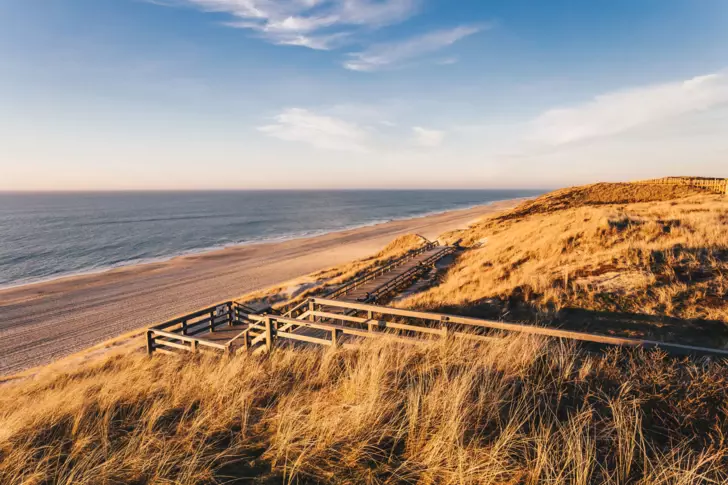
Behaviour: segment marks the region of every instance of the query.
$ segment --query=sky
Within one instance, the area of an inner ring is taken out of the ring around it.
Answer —
[[[675,175],[728,177],[728,0],[4,0],[0,0],[0,190],[256,189],[379,188],[548,188],[600,181],[619,181]]]

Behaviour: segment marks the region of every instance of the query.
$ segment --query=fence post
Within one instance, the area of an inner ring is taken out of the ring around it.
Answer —
[[[146,336],[147,353],[151,356],[153,354],[154,350],[154,341],[153,332],[152,330],[148,330]]]
[[[332,329],[332,347],[336,350],[339,346],[339,332],[341,332],[337,329]]]
[[[228,326],[233,326],[234,322],[234,304],[235,303],[232,302],[228,303]]]
[[[312,301],[314,300],[309,300],[309,312],[311,312],[311,315],[309,315],[309,321],[314,322],[315,322],[315,317],[313,314],[313,313],[315,310],[315,303]]]
[[[270,316],[266,316],[265,321],[265,326],[266,344],[267,352],[270,354],[273,348],[273,336],[274,338],[273,329],[273,325],[272,320]]]
[[[215,331],[214,326],[215,314],[215,310],[213,309],[210,313],[210,333],[212,333]]]
[[[197,352],[198,354],[198,342],[197,340],[193,340],[191,343],[191,352],[196,354]]]
[[[183,335],[187,335],[188,329],[187,320],[183,320],[182,323],[182,333]]]
[[[441,323],[440,327],[441,331],[441,334],[443,338],[447,338],[449,334],[450,330],[449,329],[449,318],[445,316],[441,317]]]

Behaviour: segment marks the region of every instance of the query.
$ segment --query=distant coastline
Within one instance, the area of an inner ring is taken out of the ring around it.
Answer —
[[[318,271],[374,254],[398,236],[415,233],[433,239],[448,231],[463,228],[483,217],[516,205],[520,199],[484,203],[473,208],[446,211],[424,217],[409,218],[314,236],[274,242],[241,245],[170,258],[160,262],[130,265],[83,275],[68,276],[0,290],[0,375],[12,373],[49,362],[134,330],[162,321],[181,313],[187,313],[222,300],[237,298],[247,293],[300,278]]]
[[[50,282],[55,280],[102,273],[112,271],[131,266],[160,263],[181,257],[193,256],[225,249],[260,244],[274,243],[314,237],[334,233],[365,228],[396,221],[400,221],[442,214],[452,211],[465,210],[490,205],[494,203],[513,199],[511,196],[506,198],[489,200],[485,202],[457,204],[453,207],[433,209],[424,206],[420,211],[414,210],[402,215],[338,225],[320,229],[291,231],[268,235],[262,234],[248,234],[244,240],[218,242],[198,247],[171,249],[162,254],[146,257],[138,257],[120,258],[114,261],[101,261],[75,269],[67,270],[48,270],[53,274],[33,275],[25,275],[17,277],[10,281],[3,282],[3,260],[9,260],[0,256],[0,290],[4,290]],[[103,195],[103,193],[88,193],[83,195]],[[256,192],[260,194],[271,193],[266,191]],[[62,194],[67,197],[75,194]],[[486,193],[490,191],[471,191]],[[380,191],[394,193],[398,191]],[[120,220],[119,224],[127,222]],[[511,191],[515,192],[528,192],[526,191]],[[110,221],[110,225],[116,222]],[[441,191],[445,193],[450,191]]]

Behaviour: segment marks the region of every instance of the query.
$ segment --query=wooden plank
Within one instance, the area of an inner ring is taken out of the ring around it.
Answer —
[[[197,344],[224,350],[226,349],[226,346],[210,342],[203,339],[186,336],[179,334],[167,332],[159,330],[154,330],[155,335],[159,335],[173,339],[188,342],[197,342]]]
[[[196,318],[209,313],[210,311],[214,311],[217,307],[230,303],[230,301],[219,303],[213,306],[207,307],[188,314],[179,315],[165,322],[149,328],[157,330],[163,330],[171,326],[176,324],[180,324],[182,320],[186,319],[188,320]]]
[[[163,354],[174,355],[180,355],[179,353],[174,351],[160,348],[155,348],[155,352],[158,352]]]
[[[190,346],[176,343],[164,340],[160,338],[156,338],[158,339],[155,339],[155,345],[157,346],[161,345],[175,348],[187,351],[191,351],[192,349]]]
[[[227,346],[222,344],[219,344],[205,340],[206,339],[198,339],[198,344],[204,346],[217,349],[220,350],[227,350]]]
[[[426,327],[407,324],[396,323],[383,320],[377,320],[332,313],[318,311],[313,314],[322,318],[329,318],[333,320],[338,320],[347,321],[364,324],[373,324],[379,327],[389,328],[419,332],[431,334],[439,335],[443,332],[438,328]]]
[[[325,339],[318,338],[294,333],[286,332],[278,332],[277,335],[279,337],[300,341],[319,344],[321,345],[330,346],[332,345],[332,341]]]
[[[154,334],[178,340],[189,342],[194,342],[200,340],[189,336],[184,336],[180,334],[168,332],[160,330],[153,330]]]

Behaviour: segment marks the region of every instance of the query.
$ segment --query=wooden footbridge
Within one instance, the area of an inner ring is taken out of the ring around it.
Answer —
[[[302,302],[290,305],[277,312],[270,310],[261,312],[236,301],[228,301],[171,320],[147,329],[147,353],[208,352],[238,353],[242,352],[269,353],[277,346],[306,345],[321,345],[331,347],[346,347],[356,345],[366,338],[383,338],[410,343],[421,343],[433,338],[460,338],[478,341],[494,341],[502,337],[504,331],[547,336],[609,346],[658,347],[674,354],[693,354],[718,356],[728,358],[728,350],[601,335],[437,313],[416,311],[388,307],[378,304],[410,287],[430,271],[434,264],[454,252],[455,248],[430,243],[381,268],[376,269],[321,297],[310,298]]]

